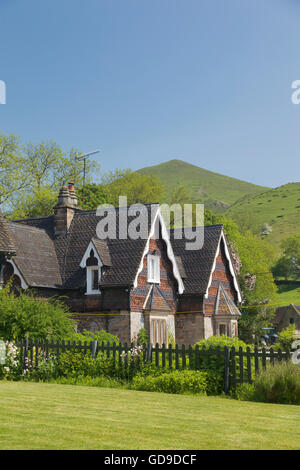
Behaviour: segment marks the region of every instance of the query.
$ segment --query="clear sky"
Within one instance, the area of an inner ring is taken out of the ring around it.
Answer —
[[[99,162],[105,171],[119,167],[136,169],[176,158],[182,159],[210,170],[267,186],[277,186],[293,181],[300,181],[300,106],[291,103],[291,83],[300,78],[300,0],[4,0],[0,0],[0,79],[7,83],[7,105],[0,105],[0,130],[20,135],[23,140],[36,142],[53,139],[67,151],[71,146],[85,152],[100,148]]]

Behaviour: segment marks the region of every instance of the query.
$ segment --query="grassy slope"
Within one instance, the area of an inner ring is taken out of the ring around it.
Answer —
[[[248,214],[252,215],[255,222],[259,225],[266,223],[272,226],[272,233],[268,236],[267,240],[278,247],[281,239],[289,235],[300,233],[300,183],[289,183],[289,184],[254,195],[242,199],[234,204],[226,211],[226,215],[236,220]]]
[[[298,285],[290,286],[282,285],[278,287],[277,293],[274,299],[275,304],[279,306],[284,306],[288,305],[292,303],[296,305],[300,305],[300,288]]]
[[[266,188],[206,170],[199,167],[180,160],[172,160],[161,164],[141,169],[139,172],[145,174],[152,174],[160,178],[164,183],[167,195],[180,184],[186,186],[191,193],[192,198],[192,202],[200,202],[209,201],[207,207],[211,205],[213,201],[221,201],[227,204],[232,204],[237,200],[247,194],[252,194],[268,188]]]
[[[0,449],[9,449],[158,449],[296,449],[300,447],[300,436],[297,431],[300,417],[300,407],[242,402],[216,397],[181,396],[153,393],[63,385],[24,383],[2,383],[0,385]]]

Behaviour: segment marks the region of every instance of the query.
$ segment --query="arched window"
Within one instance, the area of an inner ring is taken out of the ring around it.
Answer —
[[[86,294],[100,294],[99,283],[101,276],[101,267],[100,269],[98,258],[96,257],[93,249],[91,249],[90,252],[89,257],[86,261],[86,281],[87,287]]]
[[[154,252],[153,254],[148,254],[147,259],[148,282],[151,283],[160,283],[160,256],[158,255]]]

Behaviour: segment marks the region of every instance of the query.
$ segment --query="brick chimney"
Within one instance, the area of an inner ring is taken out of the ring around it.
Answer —
[[[74,215],[76,210],[78,210],[78,198],[75,192],[74,183],[70,182],[68,187],[66,186],[62,186],[59,192],[58,201],[57,205],[54,208],[54,231],[56,236],[58,236],[66,233],[69,228]]]

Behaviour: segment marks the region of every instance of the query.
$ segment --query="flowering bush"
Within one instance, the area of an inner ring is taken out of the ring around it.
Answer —
[[[22,368],[18,358],[19,358],[18,349],[13,342],[5,341],[6,349],[6,361],[4,365],[0,365],[0,379],[13,380],[18,380],[22,373]]]

